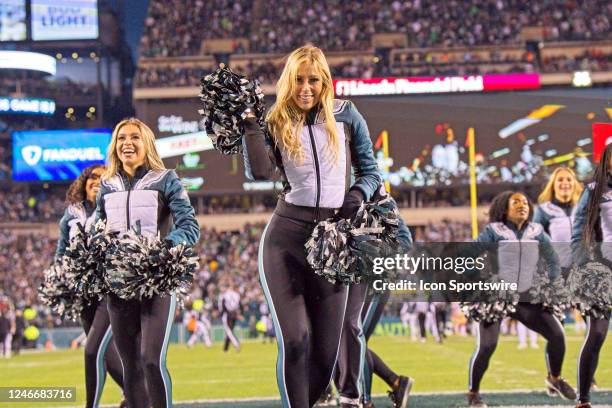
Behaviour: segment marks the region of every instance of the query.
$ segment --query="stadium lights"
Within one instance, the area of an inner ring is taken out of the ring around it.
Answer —
[[[19,51],[0,51],[0,69],[32,70],[47,73],[54,76],[57,72],[56,59],[49,55],[40,53]]]
[[[61,53],[57,53],[56,56],[57,59],[60,60],[64,57],[63,56]]]
[[[572,83],[574,87],[587,87],[592,85],[592,80],[589,71],[577,71],[573,73]]]
[[[79,56],[77,52],[73,52],[71,56],[72,56],[72,58],[76,60],[78,57],[79,59]]]
[[[95,52],[91,52],[90,54],[90,58],[93,59],[95,59],[97,56]]]
[[[92,107],[89,107],[88,111],[92,113],[93,113],[97,110],[96,109],[94,106],[90,106]]]

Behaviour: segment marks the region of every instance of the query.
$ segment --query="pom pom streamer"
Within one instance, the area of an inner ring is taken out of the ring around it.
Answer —
[[[44,271],[44,280],[38,291],[40,300],[54,312],[59,315],[62,319],[78,320],[83,309],[83,298],[79,290],[79,286],[76,281],[67,276],[61,257]]]
[[[534,276],[531,289],[529,290],[531,304],[541,304],[544,308],[552,313],[562,322],[565,318],[565,311],[571,307],[571,293],[567,288],[562,277],[558,277],[551,280],[547,273],[539,273]]]
[[[105,281],[110,291],[124,300],[140,300],[158,295],[162,296],[174,293],[178,294],[179,300],[183,299],[193,279],[193,274],[198,266],[198,258],[190,247],[182,245],[171,247],[166,243],[161,241],[156,237],[148,237],[131,231],[118,238],[114,238],[108,248],[104,262],[105,268]]]
[[[68,247],[66,248],[63,259],[66,275],[75,282],[78,287],[78,292],[84,298],[84,302],[88,303],[99,299],[106,291],[103,275],[103,264],[99,261],[103,258],[109,244],[110,238],[105,232],[105,222],[99,221],[95,226],[93,231],[88,234],[82,226],[78,224],[79,229],[76,235],[71,239]]]
[[[265,128],[264,119],[265,106],[263,100],[263,93],[257,80],[250,81],[243,76],[233,72],[228,68],[220,68],[210,74],[205,76],[201,79],[201,92],[199,96],[203,106],[198,112],[205,120],[207,134],[211,139],[215,148],[225,155],[241,153],[242,149],[242,138],[245,132],[243,122],[249,111],[256,115],[260,127]]]
[[[462,310],[467,317],[478,322],[489,323],[493,323],[503,319],[503,318],[516,311],[516,307],[519,302],[520,297],[518,291],[475,291],[472,296],[478,299],[482,299],[482,301],[474,302],[460,302]],[[499,278],[496,274],[489,279],[492,283],[499,282]]]
[[[320,222],[314,229],[311,237],[305,245],[307,253],[307,260],[316,273],[333,283],[351,284],[360,282],[364,279],[371,277],[374,258],[388,256],[398,252],[400,248],[397,239],[399,228],[399,212],[393,199],[388,197],[376,202],[362,204],[353,220],[341,219],[336,220],[330,219]]]
[[[567,281],[572,298],[573,305],[585,316],[589,316],[596,319],[601,318],[609,314],[612,307],[612,270],[606,265],[600,262],[589,262],[582,266],[574,267],[571,271]]]

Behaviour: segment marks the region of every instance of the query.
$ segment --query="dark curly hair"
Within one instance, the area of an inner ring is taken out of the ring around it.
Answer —
[[[489,223],[498,222],[506,222],[507,220],[508,206],[511,196],[515,194],[520,194],[527,198],[529,209],[529,216],[527,221],[531,221],[533,216],[533,206],[532,202],[528,196],[524,193],[519,191],[510,190],[501,193],[494,197],[489,209]]]
[[[85,201],[87,197],[86,188],[86,184],[88,179],[91,175],[95,169],[102,168],[103,170],[106,166],[99,164],[90,166],[84,169],[81,174],[70,186],[66,194],[66,203],[70,205],[78,203]]]

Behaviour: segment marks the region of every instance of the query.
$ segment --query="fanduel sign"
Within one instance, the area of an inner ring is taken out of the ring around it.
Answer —
[[[91,165],[104,163],[106,150],[110,142],[111,134],[110,129],[88,129],[84,130],[32,131],[13,132],[13,179],[17,181],[34,181],[69,180],[78,177],[83,169]]]

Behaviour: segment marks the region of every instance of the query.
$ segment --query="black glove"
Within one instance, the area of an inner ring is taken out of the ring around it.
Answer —
[[[345,219],[352,219],[356,214],[358,210],[363,202],[365,198],[362,192],[359,189],[355,188],[349,191],[345,196],[343,204],[338,213],[339,217]]]

